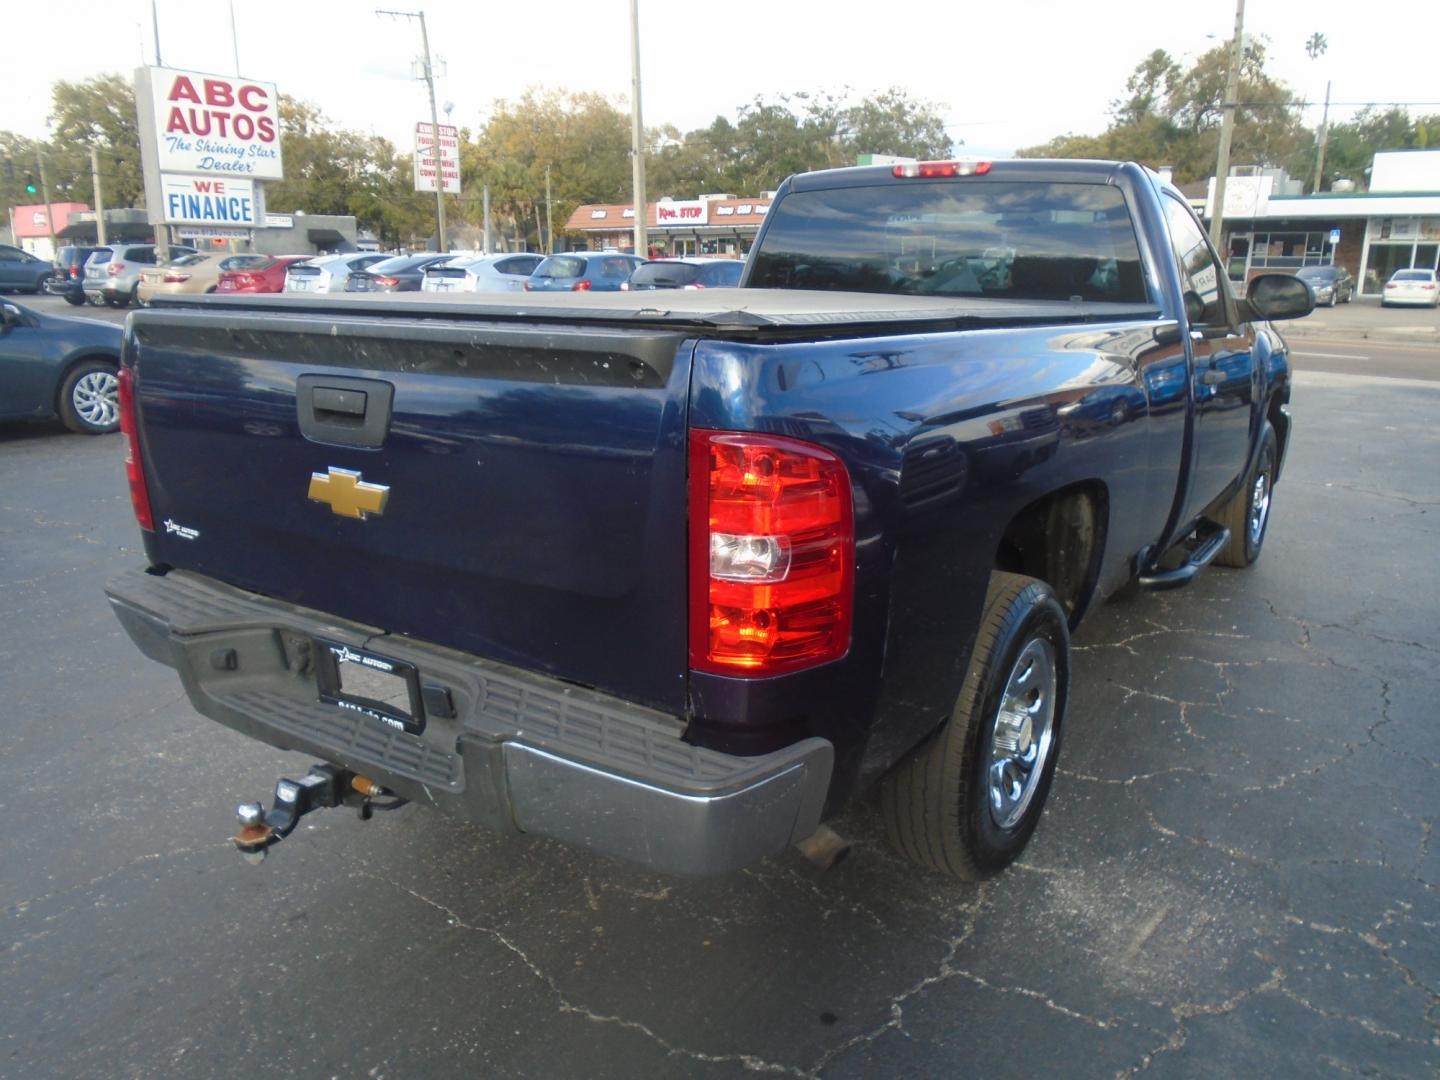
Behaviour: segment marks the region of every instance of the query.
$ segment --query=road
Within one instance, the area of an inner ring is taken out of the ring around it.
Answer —
[[[1321,337],[1290,338],[1292,362],[1295,370],[1348,374],[1362,374],[1391,378],[1440,381],[1440,347]]]
[[[139,656],[104,605],[105,578],[142,561],[115,439],[71,436],[55,425],[0,425],[0,820],[0,905],[7,933],[0,959],[0,1076],[743,1076],[1313,1076],[1330,1072],[1432,1078],[1440,1061],[1440,735],[1432,705],[1440,696],[1437,533],[1440,386],[1317,371],[1296,376],[1296,438],[1276,498],[1266,555],[1251,571],[1210,571],[1189,589],[1102,607],[1079,631],[1069,727],[1050,807],[1019,865],[979,888],[920,873],[888,851],[873,807],[861,804],[836,825],[857,842],[852,858],[823,876],[791,854],[719,880],[672,880],[541,840],[505,841],[414,806],[365,824],[339,810],[313,817],[258,869],[245,865],[228,844],[236,802],[266,796],[278,776],[303,772],[309,760],[267,749],[194,714],[170,671]]]

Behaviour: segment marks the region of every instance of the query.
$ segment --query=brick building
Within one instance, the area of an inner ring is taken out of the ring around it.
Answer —
[[[702,195],[693,200],[662,199],[647,205],[647,232],[652,256],[694,256],[698,255],[742,257],[749,249],[771,203],[773,194],[768,192],[757,198],[737,198],[731,195]],[[575,209],[564,227],[572,250],[633,250],[634,210],[630,204],[586,204]]]

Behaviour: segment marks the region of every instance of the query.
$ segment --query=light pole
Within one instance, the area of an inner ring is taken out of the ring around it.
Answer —
[[[377,9],[375,14],[418,20],[421,32],[423,53],[422,64],[423,76],[427,85],[432,123],[432,138],[431,153],[436,189],[437,249],[440,253],[448,252],[444,200],[444,181],[441,162],[440,133],[436,100],[432,59],[428,43],[428,34],[424,11],[414,12]]]
[[[1243,54],[1243,24],[1244,0],[1237,0],[1232,58],[1222,105],[1223,113],[1217,158],[1214,197],[1210,228],[1210,236],[1213,247],[1219,252],[1223,235],[1224,201],[1235,115],[1240,70]]]
[[[641,87],[638,18],[638,0],[630,0],[632,79],[632,198],[634,208],[634,254],[644,259],[648,252],[643,133],[641,102]]]

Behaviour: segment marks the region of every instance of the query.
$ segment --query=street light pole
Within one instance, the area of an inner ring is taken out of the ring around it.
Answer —
[[[1237,0],[1232,57],[1222,104],[1223,112],[1217,159],[1213,205],[1211,209],[1210,240],[1218,252],[1222,243],[1225,193],[1237,101],[1239,78],[1243,54],[1243,26],[1244,0]]]
[[[444,198],[444,184],[441,161],[440,132],[434,82],[433,66],[428,41],[428,34],[424,11],[414,12],[377,9],[376,14],[418,20],[421,29],[423,55],[422,64],[423,76],[427,85],[432,123],[432,137],[431,154],[436,190],[437,250],[442,253],[448,252]]]
[[[643,129],[641,103],[641,87],[638,18],[638,0],[630,0],[631,47],[632,69],[632,183],[634,254],[644,259],[648,252],[647,227],[647,206],[645,188],[645,172],[643,152]]]

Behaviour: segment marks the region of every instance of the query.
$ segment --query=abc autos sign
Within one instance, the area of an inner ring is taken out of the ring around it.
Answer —
[[[245,79],[150,66],[136,72],[136,96],[148,185],[152,169],[155,174],[187,174],[253,180],[282,180],[278,95],[274,84]]]

